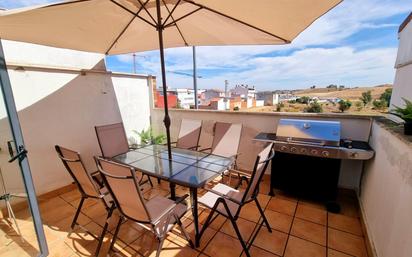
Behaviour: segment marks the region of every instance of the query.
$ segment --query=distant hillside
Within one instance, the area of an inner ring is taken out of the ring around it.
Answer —
[[[356,100],[360,98],[362,93],[366,91],[370,90],[373,98],[379,98],[382,93],[387,89],[393,87],[389,83],[384,85],[380,85],[373,87],[365,87],[347,88],[340,90],[336,89],[322,88],[299,90],[295,92],[295,95],[300,96],[318,97],[323,98],[336,97],[344,99]]]

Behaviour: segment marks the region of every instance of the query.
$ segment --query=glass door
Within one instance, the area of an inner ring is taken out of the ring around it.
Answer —
[[[5,61],[3,50],[0,40],[0,84],[1,88],[0,95],[0,256],[48,256],[48,251],[38,207],[29,165],[21,131]]]

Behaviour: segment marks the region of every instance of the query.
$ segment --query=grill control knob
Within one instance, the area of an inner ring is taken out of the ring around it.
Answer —
[[[295,147],[291,147],[290,151],[294,153],[297,152],[297,148]]]
[[[302,154],[306,154],[307,153],[307,149],[305,148],[301,148],[300,151]]]
[[[329,152],[327,151],[322,151],[322,155],[325,157],[329,157]]]
[[[318,153],[318,151],[314,149],[312,150],[311,151],[312,156],[313,155],[317,155]]]
[[[356,158],[360,155],[356,152],[352,152],[350,155],[351,158]]]
[[[286,151],[287,149],[287,147],[285,146],[281,146],[280,149],[282,151]]]

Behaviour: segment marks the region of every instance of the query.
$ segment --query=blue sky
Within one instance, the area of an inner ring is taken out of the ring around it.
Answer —
[[[412,10],[412,0],[344,0],[341,4],[318,20],[296,38],[292,44],[283,46],[238,46],[216,47],[197,47],[197,54],[198,74],[203,77],[198,79],[199,87],[204,88],[223,88],[226,78],[232,86],[236,84],[247,84],[256,86],[258,90],[268,90],[306,88],[312,85],[320,87],[332,84],[351,86],[371,86],[393,82],[395,72],[394,67],[398,43],[397,35],[398,27]],[[167,70],[192,74],[192,48],[175,48],[166,50]],[[137,53],[137,73],[150,74],[160,77],[159,51]],[[133,59],[132,54],[107,57],[107,66],[112,71],[133,72]],[[169,87],[191,87],[193,82],[191,77],[168,72],[167,79]],[[50,2],[46,0],[0,0],[0,7],[9,9]]]

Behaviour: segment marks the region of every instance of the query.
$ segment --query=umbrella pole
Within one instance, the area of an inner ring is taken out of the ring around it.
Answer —
[[[161,66],[161,71],[164,101],[164,109],[165,115],[163,120],[166,130],[168,156],[170,163],[172,160],[171,147],[170,130],[170,126],[171,122],[168,109],[167,88],[166,78],[165,63],[164,54],[163,35],[163,31],[164,27],[162,26],[162,22],[160,4],[160,0],[156,0],[157,18],[157,26],[159,42],[159,46]],[[176,193],[175,189],[176,185],[174,183],[170,183],[170,192],[171,196],[169,197],[173,200],[176,200]]]
[[[164,54],[163,35],[163,31],[164,27],[162,25],[162,21],[160,5],[160,0],[156,0],[157,14],[157,26],[159,42],[160,59],[161,65],[161,71],[164,101],[164,109],[165,115],[163,120],[166,130],[167,144],[169,161],[170,160],[172,159],[171,150],[170,127],[171,122],[168,109],[167,88],[166,78],[165,63]]]

